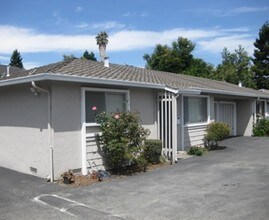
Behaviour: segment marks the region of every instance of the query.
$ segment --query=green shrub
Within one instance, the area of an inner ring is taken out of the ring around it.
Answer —
[[[260,119],[257,124],[254,125],[253,130],[253,135],[256,136],[269,136],[269,119]]]
[[[160,163],[160,159],[162,151],[162,142],[161,140],[153,139],[149,139],[145,140],[144,152],[143,153],[146,160],[150,163],[157,164],[155,163]]]
[[[109,114],[102,113],[96,116],[96,122],[99,124],[103,134],[99,138],[99,143],[102,148],[107,163],[110,168],[119,170],[125,166],[127,161],[135,162],[136,158],[138,158],[142,153],[142,144],[148,135],[149,134],[149,130],[143,128],[139,123],[139,114],[130,112],[124,112],[120,113],[115,113]]]
[[[135,166],[137,171],[141,171],[145,172],[147,168],[148,164],[148,162],[145,158],[143,154],[141,154],[141,155],[136,158],[135,158],[133,162],[134,162],[134,166]]]
[[[228,137],[229,137],[230,133],[230,128],[228,124],[220,122],[213,122],[209,124],[206,129],[205,142],[205,146],[210,148],[210,147],[214,146],[218,146],[218,142]]]
[[[201,147],[192,147],[188,150],[188,154],[191,155],[202,156],[207,150],[205,148]]]

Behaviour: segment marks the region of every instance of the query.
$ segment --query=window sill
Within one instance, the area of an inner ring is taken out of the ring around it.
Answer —
[[[88,127],[97,127],[98,126],[99,128],[100,125],[96,123],[85,123],[85,126]]]
[[[209,122],[202,122],[200,123],[195,123],[185,124],[184,127],[193,127],[200,126],[204,126],[209,124]]]

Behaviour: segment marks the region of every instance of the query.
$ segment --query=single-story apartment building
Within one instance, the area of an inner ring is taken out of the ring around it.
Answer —
[[[44,178],[57,179],[65,171],[72,169],[86,174],[94,169],[103,169],[102,153],[98,148],[96,142],[96,136],[100,131],[91,107],[97,106],[97,113],[102,112],[136,111],[140,113],[141,124],[151,132],[149,138],[161,139],[163,143],[163,154],[176,160],[177,152],[190,146],[203,144],[206,126],[213,121],[227,122],[231,128],[231,135],[251,136],[256,113],[266,115],[269,111],[268,106],[269,94],[267,93],[235,85],[224,82],[178,74],[151,70],[125,65],[119,65],[81,59],[73,59],[35,68],[27,71],[21,71],[5,66],[0,66],[0,138],[1,142],[0,149],[1,156],[0,166],[35,175]]]

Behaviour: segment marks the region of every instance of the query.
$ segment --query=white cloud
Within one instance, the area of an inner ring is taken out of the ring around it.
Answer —
[[[77,6],[75,10],[77,12],[79,12],[83,10],[83,7],[79,6]]]
[[[74,27],[78,28],[82,28],[80,29],[88,28],[89,26],[89,24],[84,22],[80,22],[79,24]]]
[[[251,7],[243,6],[245,7],[240,7],[236,8],[231,11],[233,13],[239,14],[244,13],[256,12],[269,11],[269,7]]]
[[[213,53],[220,54],[218,53],[222,52],[224,47],[228,48],[229,51],[235,51],[233,50],[238,49],[239,44],[240,45],[251,55],[253,52],[254,48],[253,44],[254,40],[252,39],[250,35],[232,35],[230,36],[218,37],[214,39],[209,40],[205,40],[199,41],[197,43],[201,48],[202,50],[207,51]]]
[[[30,69],[41,66],[42,64],[38,62],[23,62],[23,65],[25,69]]]
[[[251,7],[244,6],[240,7],[226,10],[218,9],[205,9],[204,12],[209,12],[214,15],[221,17],[232,16],[245,13],[251,13],[264,12],[269,11],[269,7]]]
[[[192,29],[178,28],[169,30],[159,31],[126,30],[123,30],[110,34],[109,39],[108,51],[111,52],[126,51],[142,49],[153,47],[158,43],[170,45],[172,41],[176,40],[180,36],[190,39],[197,44],[197,50],[213,53],[220,53],[225,46],[230,50],[236,49],[241,44],[249,53],[253,48],[254,37],[250,36],[246,28],[224,29],[218,28],[206,29]],[[53,52],[59,52],[70,53],[87,49],[93,51],[97,50],[95,35],[57,35],[53,34],[39,33],[34,30],[12,26],[0,26],[0,50],[2,54],[9,54],[16,48],[22,53]],[[112,27],[113,23],[109,25]]]
[[[64,17],[62,17],[58,11],[54,11],[52,15],[55,20],[56,25],[60,25],[67,24],[68,23],[68,19]]]
[[[203,8],[191,9],[185,11],[189,11],[197,13],[207,13],[211,14],[215,16],[221,17],[234,16],[239,14],[248,13],[252,13],[265,12],[269,11],[269,7],[253,7],[243,6],[241,7],[226,9]]]
[[[0,60],[9,61],[10,59],[10,57],[5,56],[1,56],[0,54]]]
[[[85,22],[81,22],[77,25],[75,26],[76,28],[85,29],[92,29],[90,30],[94,29],[105,30],[118,29],[122,29],[126,26],[124,24],[114,21],[108,21],[106,22],[98,23],[94,23],[90,24]]]
[[[148,17],[151,15],[147,12],[145,11],[140,13],[134,12],[127,12],[121,15],[124,17]]]
[[[102,30],[111,29],[121,29],[125,27],[125,25],[115,21],[106,21],[108,22],[99,23],[95,23],[90,25],[90,28],[93,29],[104,29]]]

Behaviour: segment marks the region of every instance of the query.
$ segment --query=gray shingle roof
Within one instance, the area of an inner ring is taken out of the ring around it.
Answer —
[[[24,70],[17,67],[10,66],[9,69],[9,76],[7,76],[7,67],[9,66],[5,65],[0,65],[0,81],[2,80],[16,78],[22,76],[26,76],[27,74],[28,73]]]
[[[232,94],[241,94],[253,96],[254,95],[260,96],[269,97],[268,95],[257,90],[251,89],[220,81],[213,80],[185,75],[181,74],[176,74],[167,72],[157,71],[125,65],[110,64],[110,67],[104,67],[103,63],[99,62],[82,59],[72,59],[74,60],[64,61],[36,68],[28,71],[29,75],[34,75],[44,73],[50,73],[63,75],[76,76],[80,76],[97,79],[105,79],[118,80],[130,82],[142,83],[163,84],[172,89],[197,89],[204,91],[212,92],[221,94],[229,92]]]

